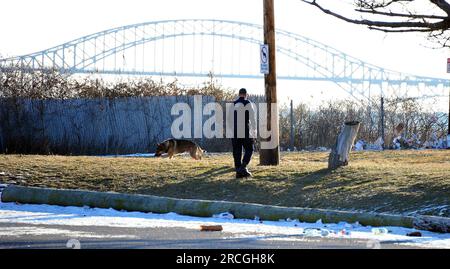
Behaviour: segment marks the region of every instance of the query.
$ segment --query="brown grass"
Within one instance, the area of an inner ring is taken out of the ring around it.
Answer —
[[[450,151],[443,150],[419,151],[352,152],[350,165],[333,171],[326,170],[328,153],[319,152],[287,153],[282,154],[281,166],[259,166],[257,154],[249,167],[255,176],[250,179],[238,180],[234,178],[231,154],[209,155],[201,161],[196,161],[184,156],[179,156],[172,160],[157,158],[125,158],[52,156],[32,155],[0,155],[0,182],[31,186],[44,186],[48,187],[160,195],[173,197],[251,202],[276,205],[359,210],[398,213],[410,213],[414,211],[425,214],[450,216]]]

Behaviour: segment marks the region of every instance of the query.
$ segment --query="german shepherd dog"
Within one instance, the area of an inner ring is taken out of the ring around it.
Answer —
[[[197,144],[193,142],[188,140],[176,139],[167,139],[157,145],[156,154],[155,152],[155,157],[160,157],[163,153],[167,153],[170,160],[175,154],[188,152],[192,158],[196,160],[200,160],[204,151]]]

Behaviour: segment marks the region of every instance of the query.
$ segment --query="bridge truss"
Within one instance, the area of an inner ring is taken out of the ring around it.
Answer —
[[[0,65],[3,69],[16,68],[23,70],[44,70],[53,69],[66,74],[89,73],[124,75],[178,76],[183,77],[203,77],[213,73],[215,77],[228,78],[263,78],[259,71],[259,46],[262,42],[263,30],[261,25],[241,22],[221,20],[205,20],[185,19],[148,22],[119,27],[88,35],[42,51],[15,57],[0,59]],[[422,98],[446,95],[447,80],[439,78],[412,75],[386,69],[363,61],[331,47],[298,34],[277,29],[276,34],[278,79],[289,80],[332,82],[357,99],[370,99],[371,95],[378,94],[403,98]]]

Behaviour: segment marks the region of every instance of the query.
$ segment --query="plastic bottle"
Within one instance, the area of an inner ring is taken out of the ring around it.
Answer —
[[[374,235],[381,235],[388,234],[389,231],[385,228],[372,228],[372,230],[371,230]]]
[[[321,231],[320,229],[312,228],[305,228],[304,231],[305,236],[321,236]]]
[[[304,231],[304,235],[307,236],[322,236],[324,237],[329,235],[330,233],[331,232],[325,229],[315,228],[305,228]]]
[[[323,236],[324,237],[329,235],[330,233],[330,231],[325,229],[322,229],[321,232],[321,236]]]

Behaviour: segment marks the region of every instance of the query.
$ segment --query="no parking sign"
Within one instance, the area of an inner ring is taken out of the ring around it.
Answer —
[[[260,47],[260,73],[267,74],[269,74],[269,48],[267,44],[261,44]]]

